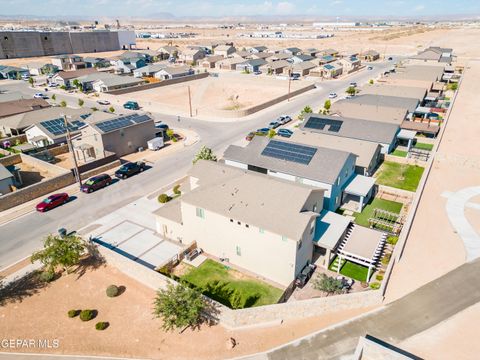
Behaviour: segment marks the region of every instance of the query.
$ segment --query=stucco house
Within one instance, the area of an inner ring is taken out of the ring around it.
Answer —
[[[235,47],[228,45],[220,45],[214,49],[214,54],[216,55],[220,55],[226,58],[232,55],[236,51]]]

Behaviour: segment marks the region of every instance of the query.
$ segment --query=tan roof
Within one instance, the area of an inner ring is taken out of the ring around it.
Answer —
[[[181,200],[180,198],[176,198],[165,204],[157,210],[153,212],[153,214],[174,222],[177,223],[181,224],[182,222],[181,204]]]
[[[407,79],[395,77],[385,77],[378,81],[378,82],[394,86],[407,87],[415,87],[420,88],[424,90],[430,90],[433,82],[432,81],[424,80]]]
[[[422,101],[426,94],[426,90],[418,87],[401,86],[397,86],[385,84],[374,84],[372,85],[366,85],[360,89],[360,94],[369,94],[400,97],[409,98],[414,98]]]
[[[98,71],[94,68],[84,68],[86,69],[81,69],[73,71],[62,71],[58,72],[55,76],[59,77],[64,80],[68,80],[77,78],[81,76],[89,74]]]
[[[203,59],[202,62],[215,63],[225,58],[221,55],[210,55],[212,56],[208,56]]]
[[[360,226],[355,226],[352,231],[342,251],[362,258],[370,260],[374,257],[375,251],[383,237],[383,233],[375,230]]]
[[[232,46],[228,45],[220,45],[215,48],[215,51],[227,51],[231,49],[231,48],[236,49]]]
[[[189,173],[191,176],[199,179],[199,187],[182,196],[181,200],[186,203],[203,208],[207,210],[249,225],[258,227],[279,235],[286,236],[290,239],[297,240],[301,238],[312,218],[319,214],[308,211],[301,212],[307,200],[313,192],[324,192],[324,189],[317,189],[297,183],[286,181],[213,162],[200,160],[192,168]]]
[[[36,124],[43,121],[51,120],[59,118],[64,114],[73,117],[77,117],[81,115],[88,114],[92,112],[90,109],[86,108],[75,109],[71,108],[55,107],[52,107],[43,109],[24,113],[8,117],[1,119],[1,124],[10,128],[19,129],[25,128],[31,125]]]
[[[218,61],[217,64],[226,65],[233,65],[245,62],[245,59],[244,59],[240,57],[236,58],[229,58]]]
[[[347,138],[311,132],[305,132],[298,130],[293,133],[292,137],[287,140],[308,145],[333,149],[337,150],[350,152],[358,156],[356,162],[357,166],[368,168],[376,155],[381,145],[360,140],[351,138]]]
[[[399,108],[366,104],[347,102],[349,101],[340,101],[334,103],[330,111],[331,114],[335,114],[343,117],[347,117],[370,120],[395,124],[400,125],[406,117],[408,113],[408,110],[404,108]]]
[[[273,61],[261,66],[261,68],[272,69],[279,69],[287,67],[292,65],[287,61],[285,60],[280,60],[276,61]]]
[[[402,130],[403,129],[410,130],[427,133],[435,135],[437,135],[440,129],[441,128],[437,125],[431,125],[427,123],[424,123],[412,121],[403,121],[401,125]]]
[[[388,75],[388,76],[392,78],[405,79],[411,79],[428,81],[433,82],[441,79],[444,69],[444,65],[440,64],[434,65],[411,65],[409,66],[396,68],[396,72]]]
[[[14,115],[27,112],[44,108],[50,107],[49,103],[42,99],[18,99],[20,100],[15,100],[3,102],[0,107],[0,118]]]

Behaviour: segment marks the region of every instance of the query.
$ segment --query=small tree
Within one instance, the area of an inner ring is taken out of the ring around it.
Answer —
[[[35,86],[34,85],[34,81],[33,77],[29,77],[28,81],[31,87]]]
[[[355,87],[353,86],[349,86],[346,91],[347,94],[353,96],[357,93],[357,91]]]
[[[54,102],[56,100],[56,96],[54,93],[51,97],[51,98]]]
[[[83,87],[81,82],[77,79],[73,80],[72,84],[80,91],[82,91]]]
[[[82,99],[78,99],[78,104],[81,108],[84,104],[84,100]]]
[[[154,302],[154,308],[153,312],[155,317],[162,319],[162,329],[168,331],[198,325],[202,321],[201,313],[208,307],[200,292],[181,284],[175,285],[168,283],[166,289],[159,289]]]
[[[343,285],[341,281],[334,278],[335,277],[330,277],[325,274],[321,274],[321,275],[316,277],[313,282],[313,287],[318,290],[323,291],[329,294],[339,293],[343,289]]]
[[[167,128],[166,133],[170,140],[173,140],[171,141],[176,142],[177,140],[177,138],[176,138],[173,130],[172,129],[168,129]]]
[[[309,106],[305,106],[302,110],[298,117],[301,120],[303,120],[306,114],[313,113],[313,111],[311,107]]]
[[[268,132],[267,136],[270,138],[272,138],[276,135],[276,131],[274,129],[270,129]]]
[[[110,112],[113,113],[115,112],[115,110],[113,106],[112,105],[109,109]]]
[[[46,267],[46,270],[53,273],[58,266],[60,266],[68,273],[71,267],[79,263],[81,257],[85,250],[85,244],[82,238],[75,235],[69,235],[64,237],[56,236],[50,234],[45,238],[43,250],[37,251],[32,254],[31,259],[32,263],[38,260]]]
[[[166,194],[163,193],[158,196],[158,201],[163,204],[164,204],[171,200],[171,197]]]
[[[373,85],[374,84],[374,80],[372,79],[370,79],[369,82],[370,85]]]
[[[195,156],[193,160],[193,164],[195,164],[198,160],[202,159],[203,160],[217,161],[217,157],[216,156],[211,149],[205,146],[203,146],[200,150]]]
[[[324,104],[324,109],[328,111],[327,112],[330,110],[331,106],[331,102],[329,99],[325,101]]]
[[[180,184],[178,184],[174,186],[173,189],[173,193],[176,195],[181,195],[180,186]]]
[[[61,101],[60,104],[61,107],[66,107],[67,105],[66,101]]]
[[[93,112],[98,111],[98,108],[94,107],[91,108],[91,109]]]

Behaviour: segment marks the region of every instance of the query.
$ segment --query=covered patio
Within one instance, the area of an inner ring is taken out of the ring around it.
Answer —
[[[337,268],[337,273],[340,273],[341,267],[345,259],[346,260],[367,267],[368,269],[366,281],[368,282],[377,263],[380,259],[382,255],[387,236],[387,234],[382,232],[356,225],[348,231],[344,241],[340,246],[337,252],[339,265]]]
[[[342,200],[343,205],[342,206],[343,209],[350,210],[356,212],[361,212],[365,204],[367,204],[370,199],[372,195],[375,183],[375,178],[361,175],[357,174],[347,186],[343,191]]]
[[[410,151],[417,132],[412,130],[401,129],[397,135],[397,139],[407,144],[407,152],[409,152]]]

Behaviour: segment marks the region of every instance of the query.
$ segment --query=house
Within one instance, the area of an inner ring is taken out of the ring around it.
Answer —
[[[123,53],[118,57],[119,59],[128,60],[140,59],[144,61],[146,63],[153,62],[153,57],[157,56],[155,50],[148,54],[148,50],[146,50],[141,52],[139,51],[126,51]]]
[[[314,60],[315,58],[309,55],[304,55],[298,54],[300,55],[296,55],[291,58],[294,64],[300,63],[302,62]]]
[[[291,71],[291,75],[305,76],[309,74],[310,70],[314,69],[316,66],[314,63],[307,61],[303,62],[301,62],[293,65]],[[290,69],[284,69],[284,73],[287,74],[290,72]]]
[[[374,172],[381,159],[381,147],[379,144],[351,138],[331,136],[325,134],[306,131],[295,131],[291,137],[285,140],[307,145],[327,148],[346,152],[350,152],[357,156],[355,166],[355,173],[360,175],[371,176]]]
[[[330,48],[322,50],[321,51],[317,53],[317,57],[319,53],[322,56],[329,56],[336,57],[340,54],[339,53],[337,50]]]
[[[77,70],[86,68],[87,66],[82,57],[77,55],[58,55],[60,56],[55,56],[51,58],[52,65],[56,66],[59,69],[63,71],[70,70]]]
[[[106,152],[114,153],[119,157],[132,153],[137,152],[139,148],[147,148],[147,142],[155,137],[158,131],[155,127],[154,119],[147,114],[139,113],[120,115],[98,111],[95,112],[85,120],[85,125],[80,128],[80,136],[76,138],[73,144],[77,157],[86,160],[105,157]]]
[[[237,65],[237,64],[244,63],[246,59],[239,57],[233,57],[225,59],[224,59],[217,62],[215,65],[216,68],[226,70],[235,70]]]
[[[413,113],[418,106],[420,105],[420,101],[417,99],[405,97],[391,96],[368,94],[361,94],[351,98],[337,101],[335,104],[339,103],[343,104],[346,103],[350,103],[362,105],[368,105],[381,107],[402,109],[403,113],[405,110],[410,113]]]
[[[437,63],[446,63],[450,64],[453,60],[453,49],[449,48],[433,47],[429,47],[415,55],[410,57],[409,59],[411,63],[430,63],[428,62]]]
[[[255,47],[250,47],[247,51],[252,54],[256,53],[265,52],[269,49],[265,46],[253,46]]]
[[[82,91],[86,92],[94,90],[93,87],[93,83],[96,81],[112,77],[116,77],[119,75],[115,75],[111,73],[105,72],[96,71],[96,72],[89,73],[85,75],[80,76],[72,80],[71,82],[79,83]]]
[[[359,69],[361,65],[361,60],[355,57],[347,57],[338,60],[337,63],[341,65],[343,70],[342,72],[346,74],[351,73]]]
[[[373,84],[371,85],[367,85],[361,88],[360,89],[360,94],[370,94],[388,96],[398,97],[405,98],[412,98],[422,102],[427,94],[427,90],[423,88],[418,87],[398,86],[383,84]]]
[[[13,100],[9,101],[1,102],[0,109],[0,119],[3,118],[19,114],[37,110],[50,107],[51,106],[48,102],[43,99],[19,99],[17,100]],[[1,125],[1,119],[0,122]]]
[[[131,73],[136,69],[146,66],[147,62],[143,58],[139,57],[133,57],[131,58],[123,58],[111,59],[110,61],[111,63],[114,67],[114,72],[117,74],[127,74]]]
[[[367,50],[367,51],[360,54],[361,59],[368,62],[372,62],[377,60],[380,59],[380,53],[374,50],[370,49],[371,50]]]
[[[222,56],[225,58],[230,57],[236,50],[236,48],[230,45],[220,45],[215,48],[214,53],[216,55]]]
[[[35,76],[49,74],[54,74],[59,71],[58,67],[50,63],[38,62],[34,62],[36,63],[29,63],[26,67],[31,75]]]
[[[318,56],[316,55],[321,51],[315,48],[308,48],[302,53],[309,55],[313,57],[314,57]]]
[[[224,59],[223,55],[211,55],[204,58],[204,59],[200,61],[200,65],[205,68],[215,68],[215,64],[219,61]]]
[[[289,286],[306,265],[312,262],[314,247],[313,239],[316,221],[322,206],[324,190],[301,184],[262,175],[210,161],[200,160],[188,171],[190,191],[164,205],[154,212],[156,220],[156,231],[168,239],[186,244],[196,243],[203,251],[216,257],[227,258],[230,263],[278,284],[282,287]]]
[[[12,188],[14,187],[14,175],[9,171],[7,169],[4,165],[0,164],[0,196],[7,194],[11,192],[12,192]]]
[[[266,137],[256,137],[245,147],[232,145],[227,148],[223,156],[226,165],[232,166],[261,173],[274,177],[319,188],[325,189],[323,208],[334,212],[341,204],[341,198],[343,189],[354,175],[356,156],[349,152],[314,146],[309,146],[285,140],[271,140]]]
[[[292,58],[293,57],[289,54],[285,53],[280,53],[276,54],[270,54],[270,56],[264,59],[270,62],[273,62],[283,60],[287,60]]]
[[[182,53],[179,58],[181,62],[186,63],[184,64],[196,65],[201,58],[202,60],[205,56],[205,52],[203,50],[197,49],[188,49],[183,52]]]
[[[64,115],[66,115],[70,131],[72,135],[79,133],[79,128],[84,125],[84,119],[89,116],[92,110],[87,108],[74,109],[70,108],[65,108],[54,107],[23,114],[23,117],[18,116],[16,126],[17,130],[23,128],[28,142],[36,147],[43,147],[51,144],[62,143],[66,141],[66,131],[64,123]],[[9,126],[14,126],[11,122]]]
[[[237,51],[231,55],[231,57],[243,59],[248,59],[246,58],[250,57],[251,53],[247,51],[241,51],[243,50]]]
[[[328,79],[332,79],[337,77],[343,73],[343,68],[340,63],[336,62],[332,63],[330,63],[317,67],[310,72],[310,76],[316,76]]]
[[[337,59],[333,56],[329,55],[324,55],[320,57],[319,58],[319,65],[327,64],[335,61]]]
[[[168,67],[168,62],[162,62],[160,63],[150,64],[140,68],[136,69],[133,70],[133,76],[136,78],[149,77],[153,77],[155,73],[156,73]]]
[[[87,68],[106,68],[111,66],[111,65],[110,61],[104,58],[96,57],[85,57],[84,60],[85,63]]]
[[[300,127],[302,131],[307,131],[326,134],[332,136],[351,138],[382,145],[381,153],[386,154],[390,153],[396,145],[396,136],[399,131],[399,126],[394,124],[353,118],[312,114],[308,114],[304,120]]]
[[[420,65],[411,65],[404,67],[397,67],[394,73],[391,73],[385,76],[383,79],[390,80],[406,80],[423,81],[432,83],[441,80],[444,72],[444,64],[435,64],[437,65],[430,64],[426,65],[422,64]]]
[[[238,71],[242,71],[252,73],[258,71],[259,71],[260,66],[264,65],[268,62],[263,59],[250,59],[252,60],[247,60],[240,63],[236,64],[236,70]]]
[[[154,77],[161,80],[165,80],[170,79],[186,76],[193,75],[195,71],[188,66],[184,65],[185,66],[171,67],[167,67],[161,70],[154,74]]]
[[[29,75],[29,70],[13,66],[8,66],[0,65],[0,79],[10,79],[14,80],[21,79],[25,74],[25,76]]]
[[[303,52],[302,51],[300,48],[296,47],[290,47],[285,49],[284,48],[283,52],[292,56],[299,55]]]
[[[91,87],[97,92],[105,92],[127,88],[140,85],[145,83],[144,79],[140,79],[128,76],[121,76],[112,74],[112,76],[104,77],[100,79],[93,82]]]
[[[280,61],[275,61],[269,62],[266,64],[262,65],[259,69],[264,73],[277,75],[278,74],[282,74],[285,70],[285,69],[289,68],[293,65],[292,64],[285,60],[278,60]]]
[[[166,60],[170,58],[177,58],[180,53],[179,48],[175,46],[169,46],[167,45],[157,49],[158,54],[159,52],[159,56],[162,60]]]
[[[329,114],[345,117],[376,121],[399,125],[408,118],[409,112],[407,108],[385,106],[366,103],[351,102],[349,98],[345,100],[340,100],[333,103]]]
[[[269,58],[272,54],[265,52],[261,52],[259,53],[254,53],[249,55],[248,58],[249,59],[264,59]]]
[[[64,87],[68,88],[73,86],[73,80],[82,76],[90,74],[97,73],[97,70],[94,68],[84,68],[86,69],[82,69],[74,71],[61,71],[56,74],[52,77],[51,82],[55,83],[61,86],[66,86]]]

